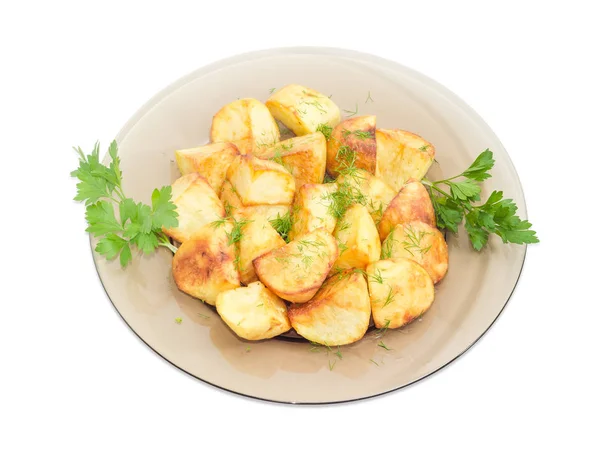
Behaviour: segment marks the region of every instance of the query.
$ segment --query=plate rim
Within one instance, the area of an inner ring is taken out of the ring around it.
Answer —
[[[440,89],[480,121],[498,141],[506,152],[508,163],[513,170],[518,188],[523,196],[523,204],[519,209],[527,220],[527,207],[525,193],[516,168],[506,148],[486,121],[467,103],[453,91],[426,75],[410,67],[392,60],[372,54],[340,47],[302,46],[284,46],[264,49],[241,53],[214,61],[191,71],[172,82],[156,93],[136,110],[119,130],[114,139],[119,143],[127,136],[129,132],[143,117],[150,110],[167,95],[191,82],[199,76],[235,63],[257,58],[285,54],[309,54],[332,55],[366,60],[417,75],[431,85]],[[528,245],[524,244],[524,252],[519,271],[512,289],[498,313],[484,331],[463,350],[447,362],[436,369],[403,385],[377,393],[350,399],[316,402],[269,399],[248,394],[224,387],[197,376],[174,363],[156,350],[138,334],[120,312],[108,293],[98,267],[97,256],[94,250],[92,234],[88,234],[90,250],[97,276],[106,296],[117,314],[134,335],[163,360],[185,374],[217,389],[243,397],[274,404],[309,406],[339,405],[378,398],[407,388],[432,376],[452,364],[466,353],[485,336],[503,313],[512,297],[520,281],[526,261]],[[103,162],[109,154],[104,154]]]

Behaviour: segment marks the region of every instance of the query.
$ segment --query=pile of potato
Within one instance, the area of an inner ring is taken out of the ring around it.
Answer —
[[[448,249],[442,233],[436,228],[434,211],[426,188],[420,183],[434,160],[435,147],[417,135],[401,130],[376,129],[376,116],[352,117],[342,121],[339,109],[331,99],[305,86],[289,85],[273,93],[265,104],[255,99],[240,99],[223,107],[213,118],[209,145],[174,152],[182,176],[171,185],[180,225],[164,232],[181,244],[173,259],[172,270],[178,289],[215,307],[223,320],[238,336],[250,340],[268,339],[294,329],[299,335],[315,343],[331,346],[350,344],[364,337],[372,319],[375,327],[392,329],[405,325],[428,310],[434,299],[434,284],[443,278],[448,268]],[[278,121],[297,135],[282,142]]]

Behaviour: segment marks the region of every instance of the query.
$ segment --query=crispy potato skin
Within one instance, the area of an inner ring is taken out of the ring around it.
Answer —
[[[338,243],[340,254],[332,270],[357,268],[365,270],[369,263],[377,261],[380,257],[381,253],[381,244],[376,226],[368,210],[364,205],[356,204],[348,208],[348,209],[340,221],[338,222],[334,231],[334,236]]]
[[[234,263],[235,257],[235,245],[228,245],[227,232],[231,232],[232,226],[231,222],[227,222],[219,227],[207,225],[200,229],[192,238],[182,243],[173,258],[172,265],[173,277],[178,288],[183,292],[202,300],[211,305],[215,305],[218,294],[229,289],[234,289],[240,286],[239,275]]]
[[[254,259],[253,263],[255,271],[259,279],[272,291],[280,297],[291,302],[303,303],[311,299],[316,293],[326,278],[331,268],[338,256],[338,248],[335,239],[325,229],[321,228],[303,236],[297,238],[281,248],[277,248]]]
[[[222,292],[217,296],[216,305],[217,311],[223,320],[234,333],[240,337],[252,341],[272,338],[290,330],[291,326],[287,314],[287,308],[284,302],[261,283],[257,281],[251,283],[246,287],[242,287]]]
[[[326,124],[334,128],[340,122],[341,118],[339,107],[328,97],[310,88],[295,84],[290,84],[275,92],[271,96],[266,102],[267,107],[275,119],[279,121],[292,131],[298,136],[302,136],[308,134],[316,132],[319,124]]]
[[[241,202],[245,206],[266,204],[271,205],[291,205],[296,188],[294,178],[283,166],[271,161],[259,159],[249,155],[236,157],[227,170],[227,179],[235,190]]]
[[[375,175],[383,180],[395,190],[399,191],[408,180],[421,180],[426,174],[432,164],[435,157],[435,149],[433,145],[414,133],[397,129],[378,129],[376,133],[377,155]]]
[[[428,310],[433,302],[435,293],[433,282],[425,269],[416,262],[409,259],[400,258],[392,260],[383,260],[370,264],[367,268],[369,292],[374,324],[378,328],[387,327],[393,329],[408,324]]]
[[[338,346],[350,344],[362,338],[368,329],[371,312],[371,307],[366,280],[363,275],[352,270],[348,270],[333,276],[326,281],[314,297],[306,303],[299,304],[295,303],[290,306],[288,314],[292,326],[298,334],[313,342],[329,346]]]
[[[326,184],[305,184],[296,192],[292,206],[293,208],[293,221],[292,228],[289,233],[289,238],[292,239],[306,234],[320,228],[324,228],[328,233],[332,233],[336,225],[336,219],[330,212],[329,208],[331,201],[327,196],[337,190],[337,183],[328,183]]]
[[[217,143],[189,149],[175,150],[175,156],[178,167],[182,175],[193,173],[197,173],[205,177],[212,188],[219,194],[225,180],[227,169],[239,152],[236,146],[231,143]]]
[[[296,189],[307,183],[322,183],[325,174],[327,150],[327,142],[324,135],[320,132],[316,132],[308,135],[290,138],[266,149],[260,158],[271,159],[276,156],[280,156],[281,161],[286,169],[290,171],[294,177],[296,182]]]
[[[391,259],[401,258],[412,259],[421,265],[429,274],[433,280],[434,284],[440,281],[447,273],[449,260],[447,244],[442,233],[438,229],[420,221],[414,221],[409,223],[395,226],[383,243],[382,250],[382,254]]]
[[[405,185],[391,202],[384,212],[378,227],[380,238],[383,241],[394,227],[399,224],[405,224],[414,221],[421,221],[435,227],[435,215],[432,203],[428,192],[424,185],[416,181],[411,181]]]
[[[213,189],[205,178],[196,173],[192,173],[181,177],[172,185],[173,191],[173,202],[177,207],[178,219],[179,225],[173,228],[163,229],[164,232],[178,242],[183,243],[193,236],[196,232],[204,226],[225,216],[225,211],[222,203]]]
[[[347,184],[355,188],[366,197],[366,205],[371,215],[374,222],[378,225],[385,210],[396,195],[396,192],[384,182],[373,175],[363,170],[358,170],[355,176],[340,175],[337,181],[341,184]]]
[[[347,146],[354,151],[356,156],[355,165],[358,169],[363,169],[372,174],[375,174],[376,168],[376,160],[377,148],[375,136],[376,126],[376,116],[361,116],[347,119],[343,121],[334,128],[327,146],[327,172],[333,177],[339,175],[338,169],[343,165],[343,158],[337,155],[340,147]]]
[[[245,220],[249,222],[242,227],[242,234],[239,244],[239,264],[240,276],[242,283],[248,284],[258,279],[252,261],[256,258],[274,249],[286,246],[285,242],[271,225],[269,221],[269,212],[261,208],[268,207],[283,207],[283,211],[288,209],[284,206],[254,206],[236,210],[233,215],[236,220]]]
[[[239,149],[242,154],[250,154],[274,143],[279,142],[280,138],[279,128],[266,106],[258,100],[251,98],[244,98],[225,105],[213,117],[210,133],[211,142],[233,142]]]

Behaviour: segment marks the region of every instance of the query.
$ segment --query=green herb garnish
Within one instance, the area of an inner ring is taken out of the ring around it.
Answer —
[[[126,267],[132,260],[132,247],[136,247],[148,255],[160,246],[168,247],[173,253],[177,251],[161,228],[178,227],[176,207],[171,201],[172,191],[170,186],[165,186],[152,192],[150,205],[140,203],[126,197],[122,188],[122,175],[117,144],[114,140],[108,150],[111,161],[107,167],[99,161],[99,144],[96,143],[91,154],[86,156],[80,147],[74,148],[79,156],[79,167],[70,174],[79,180],[75,200],[85,202],[86,208],[87,232],[100,239],[94,250],[110,260],[119,256],[122,267]],[[118,217],[115,213],[115,205],[118,210]]]
[[[423,178],[422,183],[428,187],[435,213],[437,226],[441,229],[447,229],[456,233],[459,225],[464,219],[465,227],[472,245],[475,250],[479,251],[487,244],[490,234],[495,234],[501,237],[504,243],[526,244],[539,243],[536,232],[530,229],[532,225],[526,220],[522,220],[516,215],[517,207],[512,199],[503,199],[503,191],[493,191],[484,204],[474,205],[473,203],[479,201],[481,189],[478,182],[482,182],[492,176],[488,173],[493,167],[495,162],[491,151],[487,149],[476,158],[467,170],[456,176],[433,182]]]

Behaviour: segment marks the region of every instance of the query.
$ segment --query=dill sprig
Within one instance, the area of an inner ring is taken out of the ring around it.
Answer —
[[[424,237],[428,235],[433,235],[429,232],[423,231],[416,232],[411,226],[404,226],[404,232],[407,239],[402,242],[403,248],[414,257],[415,256],[414,252],[419,252],[422,256],[430,250],[432,245],[425,247],[421,247],[421,243]]]
[[[357,114],[358,112],[358,103],[356,103],[354,112],[346,109],[343,109],[343,110],[347,115],[347,117],[351,117]]]
[[[317,127],[315,131],[320,132],[325,136],[326,140],[330,140],[333,129],[333,127],[325,123],[320,123]]]
[[[380,341],[377,345],[377,346],[382,348],[386,350],[387,351],[393,350],[391,348],[387,347],[383,341]]]
[[[348,136],[353,135],[360,139],[365,139],[372,138],[374,137],[372,133],[370,131],[358,130],[350,131],[352,130],[343,129],[342,132],[344,138],[347,138]]]
[[[288,211],[282,216],[278,213],[276,218],[269,220],[270,224],[287,243],[289,243],[289,233],[292,227],[292,215],[290,211]]]

